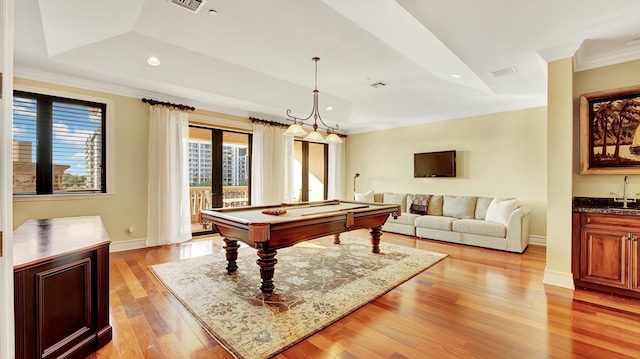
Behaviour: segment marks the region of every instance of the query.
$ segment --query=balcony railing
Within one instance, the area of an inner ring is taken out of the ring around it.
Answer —
[[[192,225],[197,224],[202,225],[202,228],[207,228],[206,224],[203,224],[200,215],[200,210],[212,208],[212,202],[211,187],[190,187],[190,191],[191,221]],[[248,205],[248,186],[223,186],[223,207],[236,207]]]

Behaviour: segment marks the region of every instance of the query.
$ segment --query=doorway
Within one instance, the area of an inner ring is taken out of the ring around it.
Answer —
[[[326,144],[295,140],[294,145],[294,155],[295,159],[294,170],[294,202],[319,201],[326,200],[328,195],[328,145]]]
[[[219,129],[190,125],[189,132],[189,171],[192,235],[199,235],[210,234],[214,232],[211,225],[201,220],[200,209],[235,207],[250,205],[250,172],[251,134],[230,131]]]

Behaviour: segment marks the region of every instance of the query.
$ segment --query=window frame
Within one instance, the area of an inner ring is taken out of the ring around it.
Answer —
[[[11,95],[12,103],[15,92],[22,92],[51,97],[55,100],[58,99],[67,100],[71,103],[81,103],[85,102],[90,103],[104,104],[105,108],[103,129],[104,133],[103,144],[104,157],[104,162],[103,166],[106,172],[103,178],[105,182],[105,192],[90,191],[68,192],[59,192],[36,194],[38,193],[13,193],[13,199],[17,202],[22,202],[50,200],[86,199],[107,198],[112,197],[115,193],[115,170],[113,161],[114,157],[114,128],[113,119],[114,105],[111,99],[72,92],[68,92],[45,88],[21,85],[16,84]]]

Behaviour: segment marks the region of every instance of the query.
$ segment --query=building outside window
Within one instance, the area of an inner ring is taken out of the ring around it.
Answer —
[[[246,186],[249,172],[248,163],[248,149],[246,145],[242,145],[224,144],[222,163],[223,161],[222,178],[223,186]],[[189,170],[190,186],[194,187],[203,186],[210,186],[212,178],[212,156],[211,143],[207,141],[189,140]]]

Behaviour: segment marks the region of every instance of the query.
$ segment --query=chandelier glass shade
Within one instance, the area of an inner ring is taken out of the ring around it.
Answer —
[[[302,136],[307,134],[307,133],[299,124],[295,123],[291,125],[290,125],[284,134],[288,136]]]
[[[324,141],[322,134],[315,130],[310,132],[304,138],[304,140],[309,141],[317,142],[321,142]]]
[[[343,141],[337,134],[333,133],[329,133],[325,139],[324,140],[329,143],[342,143]]]
[[[303,119],[293,116],[290,109],[287,109],[286,113],[288,117],[292,119],[293,124],[289,126],[283,135],[290,136],[300,136],[307,135],[303,140],[316,142],[339,143],[343,142],[339,135],[335,132],[339,129],[339,126],[331,127],[324,123],[320,115],[318,108],[318,98],[319,92],[317,88],[317,63],[320,58],[314,56],[311,60],[315,62],[315,86],[313,92],[313,106],[310,115]],[[313,131],[308,133],[301,126],[305,125],[305,121],[312,119],[313,117]],[[318,132],[318,120],[323,127],[322,127],[328,134],[325,139],[322,134]]]

